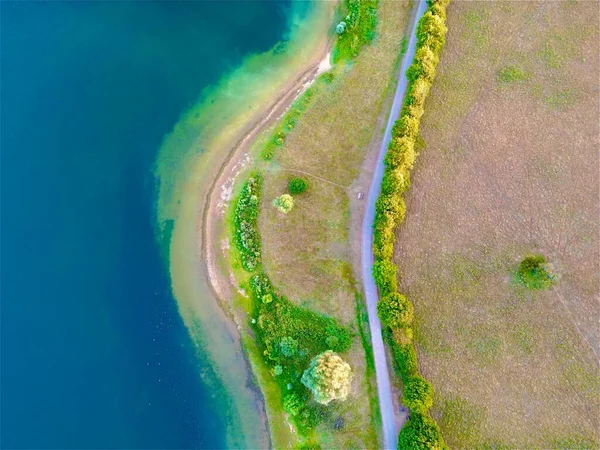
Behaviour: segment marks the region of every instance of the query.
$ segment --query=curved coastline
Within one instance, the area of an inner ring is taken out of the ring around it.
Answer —
[[[204,93],[204,101],[188,110],[163,142],[155,170],[160,185],[157,206],[157,219],[160,232],[172,225],[169,253],[170,272],[173,292],[181,315],[194,343],[205,351],[225,391],[214,394],[224,400],[228,422],[227,439],[228,447],[265,448],[270,446],[270,438],[262,394],[256,383],[240,340],[240,329],[231,310],[211,281],[207,263],[207,249],[211,247],[210,237],[204,233],[206,219],[211,216],[210,204],[227,168],[234,162],[244,145],[292,102],[300,86],[314,73],[314,61],[322,59],[322,52],[327,49],[328,32],[331,26],[334,5],[317,2],[304,17],[296,17],[290,28],[290,37],[285,51],[281,53],[281,43],[266,53],[249,57],[242,66],[223,79],[219,86]]]

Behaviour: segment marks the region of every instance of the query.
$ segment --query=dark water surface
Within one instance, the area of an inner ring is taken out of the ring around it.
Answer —
[[[225,425],[220,403],[198,375],[207,365],[196,354],[170,293],[170,282],[155,239],[153,224],[155,189],[152,166],[164,134],[170,131],[182,111],[197,100],[202,89],[239,63],[246,53],[268,50],[285,32],[289,3],[272,1],[214,2],[1,2],[1,443],[3,448],[215,448],[224,446]]]

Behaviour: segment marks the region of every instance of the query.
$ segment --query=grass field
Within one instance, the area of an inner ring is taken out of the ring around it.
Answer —
[[[449,6],[447,42],[421,125],[422,142],[407,200],[407,219],[398,232],[394,255],[400,271],[401,289],[415,304],[415,337],[421,371],[437,390],[433,413],[450,448],[544,448],[568,449],[599,448],[600,384],[598,357],[600,353],[599,252],[600,189],[598,168],[599,126],[598,79],[599,18],[597,2],[454,2]],[[531,254],[545,254],[559,280],[551,290],[531,291],[516,282],[514,274],[522,258]],[[318,174],[335,173],[330,168]]]
[[[318,440],[323,448],[374,448],[378,446],[378,410],[368,335],[363,335],[366,325],[361,299],[357,295],[357,285],[352,271],[353,257],[349,235],[351,224],[349,201],[350,187],[357,176],[368,149],[396,70],[410,10],[408,1],[381,1],[378,12],[378,31],[371,45],[363,47],[358,57],[350,63],[335,65],[326,84],[320,81],[311,101],[285,137],[285,144],[275,149],[271,160],[261,161],[260,150],[273,131],[267,132],[255,146],[256,162],[264,177],[259,226],[262,245],[262,266],[275,286],[294,303],[336,318],[353,330],[354,336],[351,347],[344,356],[353,368],[354,374],[351,394],[345,402],[333,402],[328,406],[336,423],[326,421],[317,428]],[[305,193],[295,196],[295,208],[285,216],[272,206],[273,199],[287,191],[288,179],[299,175],[308,181],[309,187]]]

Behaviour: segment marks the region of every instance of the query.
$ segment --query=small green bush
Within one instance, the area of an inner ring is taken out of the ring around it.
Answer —
[[[440,52],[445,43],[445,37],[447,30],[445,23],[444,17],[438,14],[434,14],[434,11],[430,8],[423,16],[419,22],[417,28],[417,48],[428,47],[436,54]]]
[[[284,214],[288,214],[292,210],[294,206],[294,200],[292,196],[288,194],[282,194],[282,195],[274,199],[272,203],[274,207],[275,207]]]
[[[382,324],[391,328],[401,328],[409,326],[412,322],[413,319],[414,309],[412,304],[404,295],[394,292],[382,298],[377,305],[378,314]]]
[[[308,187],[308,183],[306,179],[302,178],[292,178],[288,183],[288,187],[290,194],[295,195],[301,194],[302,193],[306,191]]]
[[[316,403],[312,403],[305,406],[297,417],[296,420],[301,429],[308,430],[313,429],[324,421],[326,417],[326,411],[320,404]]]
[[[284,396],[284,410],[292,416],[297,416],[304,405],[304,402],[297,393],[292,393]]]
[[[538,290],[550,288],[555,282],[555,278],[549,271],[548,265],[544,256],[540,255],[535,255],[533,256],[529,256],[523,259],[519,266],[517,274],[517,279],[529,289]]]
[[[282,338],[280,345],[280,349],[283,356],[288,357],[293,357],[297,353],[299,346],[297,340],[288,336]]]

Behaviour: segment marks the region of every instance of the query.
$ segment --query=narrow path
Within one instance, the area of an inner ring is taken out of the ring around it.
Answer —
[[[416,25],[427,9],[426,0],[419,0],[414,18],[408,47],[401,66],[398,84],[382,142],[373,178],[368,195],[361,240],[361,260],[364,288],[375,363],[377,386],[383,430],[383,448],[396,450],[397,444],[397,434],[390,382],[385,348],[383,342],[380,323],[377,313],[378,292],[372,274],[372,267],[374,262],[373,249],[373,227],[375,215],[375,204],[380,192],[384,169],[383,160],[391,138],[392,126],[399,116],[407,86],[406,70],[413,61],[416,49]],[[404,416],[402,423],[406,420]]]

